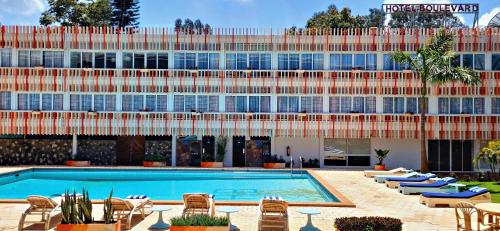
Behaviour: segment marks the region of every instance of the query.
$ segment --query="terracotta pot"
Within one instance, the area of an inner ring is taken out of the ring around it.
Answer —
[[[374,168],[376,170],[385,170],[385,165],[375,165]]]
[[[228,226],[187,226],[171,226],[170,229],[170,231],[227,231],[229,230]]]
[[[143,161],[143,166],[146,167],[164,167],[165,165],[165,163],[164,162],[148,161]]]
[[[92,224],[58,224],[56,230],[59,231],[120,231],[121,222],[119,220],[118,222],[110,224],[98,224],[100,223]]]
[[[91,162],[89,161],[83,161],[71,160],[67,160],[65,164],[67,165],[65,166],[81,167],[87,167],[91,165]]]
[[[285,163],[264,163],[264,166],[262,166],[266,169],[284,169],[285,167]]]
[[[201,162],[201,167],[206,168],[222,168],[223,166],[223,162]]]

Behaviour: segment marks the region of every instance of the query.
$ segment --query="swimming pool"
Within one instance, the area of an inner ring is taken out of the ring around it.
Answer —
[[[154,200],[181,200],[184,193],[204,193],[213,194],[216,201],[258,201],[267,195],[278,195],[290,202],[339,202],[339,199],[328,190],[314,177],[306,171],[297,170],[292,173],[288,171],[242,170],[205,170],[139,169],[71,168],[34,168],[0,175],[0,199],[23,199],[29,195],[58,196],[67,190],[80,192],[83,187],[88,190],[92,199],[101,199],[106,198],[112,189],[115,197],[125,197],[129,195],[145,194]]]

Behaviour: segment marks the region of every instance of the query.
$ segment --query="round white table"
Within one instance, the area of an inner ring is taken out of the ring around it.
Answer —
[[[236,207],[232,207],[226,206],[227,207],[223,207],[217,208],[217,211],[220,212],[226,213],[227,218],[228,220],[228,224],[229,230],[233,231],[234,230],[239,230],[236,226],[231,224],[230,215],[232,213],[238,212],[239,210],[240,209]]]
[[[156,223],[150,226],[150,229],[167,229],[171,226],[170,225],[164,222],[163,219],[162,214],[164,211],[168,211],[171,210],[171,207],[165,206],[154,206],[150,208],[151,213],[152,212],[158,212],[159,214],[158,219]]]
[[[319,229],[313,226],[311,216],[320,214],[320,211],[316,209],[308,208],[302,208],[298,210],[299,213],[308,215],[308,217],[307,224],[299,229],[301,230],[299,231],[319,231]]]

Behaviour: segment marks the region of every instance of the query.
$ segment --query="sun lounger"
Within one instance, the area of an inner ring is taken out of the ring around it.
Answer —
[[[405,195],[415,194],[419,194],[425,192],[448,192],[451,190],[451,186],[449,186],[449,184],[457,182],[458,181],[454,178],[450,177],[446,177],[431,183],[400,183],[398,190],[401,193]]]
[[[145,218],[145,208],[152,205],[151,200],[147,196],[143,195],[141,196],[128,196],[127,199],[116,198],[112,198],[111,201],[114,212],[114,217],[118,220],[126,220],[126,229],[130,229],[131,227],[132,216],[139,211],[143,219]]]
[[[378,183],[385,183],[386,179],[387,178],[391,177],[395,177],[394,175],[375,175],[374,177],[374,181]],[[407,173],[396,177],[400,177],[406,178],[415,176],[421,174],[417,172],[411,172]]]
[[[425,174],[420,174],[410,177],[406,178],[400,177],[392,177],[386,178],[386,183],[385,181],[386,186],[390,188],[395,189],[399,187],[400,183],[405,182],[413,182],[430,183],[434,181],[430,179],[432,178],[436,178],[436,175],[431,173],[427,173]]]
[[[192,193],[188,194],[183,194],[184,207],[183,211],[182,216],[188,216],[196,214],[206,214],[212,216],[216,215],[215,214],[215,204],[213,198],[213,196],[207,194],[201,193]]]
[[[23,230],[25,224],[29,223],[40,224],[44,224],[44,230],[48,230],[50,225],[50,221],[53,216],[59,211],[59,207],[60,205],[53,200],[47,197],[41,196],[28,196],[26,200],[27,200],[30,206],[22,215],[19,222],[18,230]],[[26,221],[27,216],[40,216],[41,219],[34,221]]]
[[[491,202],[491,195],[487,189],[479,187],[474,187],[465,191],[456,193],[443,193],[425,192],[420,195],[420,203],[428,206],[429,207],[443,206],[456,207],[457,203],[462,202],[467,202],[472,204],[481,203],[487,203]]]
[[[414,170],[409,170],[405,168],[401,167],[387,171],[373,170],[365,170],[364,172],[364,176],[367,177],[373,177],[376,175],[388,175],[393,176],[402,175]]]
[[[287,214],[288,203],[279,197],[273,196],[269,196],[262,199],[259,206],[260,208],[258,230],[281,230],[288,231],[288,212]]]

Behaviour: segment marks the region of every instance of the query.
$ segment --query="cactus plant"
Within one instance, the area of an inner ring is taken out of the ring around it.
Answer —
[[[88,224],[93,223],[92,212],[92,204],[87,190],[83,189],[83,196],[78,198],[75,191],[71,194],[67,189],[65,193],[61,204],[62,220],[62,224]]]
[[[113,207],[112,206],[112,195],[113,191],[112,189],[107,199],[104,200],[104,207],[103,205],[104,212],[103,219],[105,224],[109,224],[114,223],[113,215],[114,211]]]
[[[82,193],[83,195],[78,201],[78,205],[79,217],[83,222],[85,224],[89,224],[93,223],[92,210],[92,203],[88,194],[88,190],[87,192],[84,188]]]

